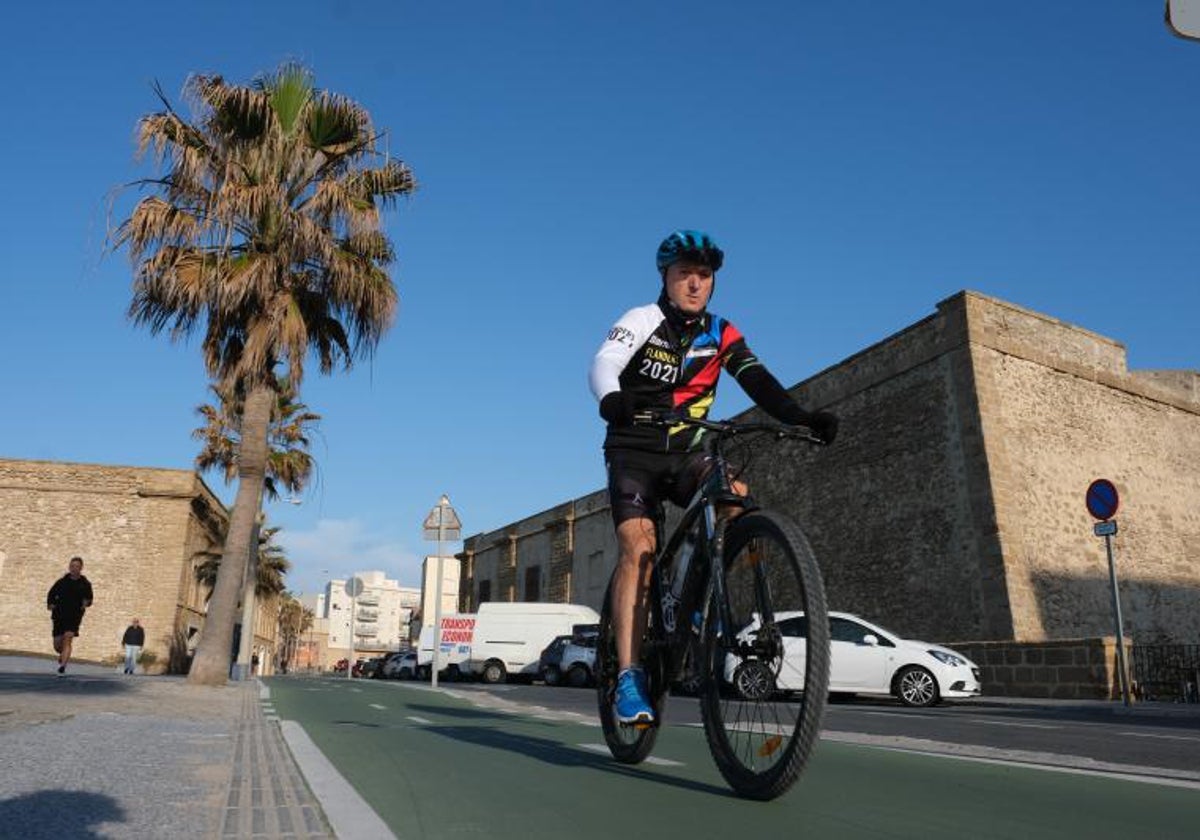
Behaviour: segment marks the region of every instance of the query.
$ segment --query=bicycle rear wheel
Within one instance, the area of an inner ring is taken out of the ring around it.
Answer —
[[[612,584],[611,579],[603,603],[596,649],[595,672],[599,715],[605,740],[613,757],[623,764],[637,764],[644,760],[654,747],[662,718],[666,685],[658,629],[661,625],[655,609],[651,609],[646,633],[642,645],[642,664],[647,676],[649,689],[657,723],[652,726],[638,727],[622,725],[616,719],[614,705],[617,680],[619,669],[612,620],[611,600]],[[652,585],[651,600],[655,604],[658,597],[657,587]]]
[[[723,777],[739,796],[761,800],[774,799],[790,788],[802,773],[817,737],[826,700],[829,664],[829,628],[825,595],[820,572],[807,540],[797,525],[782,515],[759,511],[740,516],[727,529],[724,570],[725,605],[712,603],[706,625],[706,682],[701,698],[702,719],[710,750]]]

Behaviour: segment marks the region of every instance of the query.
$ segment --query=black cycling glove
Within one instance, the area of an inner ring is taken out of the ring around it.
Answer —
[[[632,393],[621,391],[615,391],[607,394],[600,400],[599,409],[600,416],[609,424],[616,427],[625,427],[633,424],[634,415],[640,407],[639,402]]]
[[[837,435],[839,423],[837,415],[827,411],[819,411],[811,414],[803,424],[809,427],[815,436],[819,438],[826,444],[832,444]]]

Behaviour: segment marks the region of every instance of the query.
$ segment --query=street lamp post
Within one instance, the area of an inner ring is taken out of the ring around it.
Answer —
[[[447,495],[443,494],[424,522],[423,529],[425,540],[436,540],[437,550],[433,645],[431,672],[431,685],[436,688],[438,684],[438,674],[440,667],[441,621],[443,586],[443,543],[447,540],[459,540],[461,533],[461,523],[449,500]]]

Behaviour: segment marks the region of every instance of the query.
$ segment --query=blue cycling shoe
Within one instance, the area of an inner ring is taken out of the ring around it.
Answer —
[[[642,670],[630,668],[621,671],[618,677],[614,707],[616,719],[621,725],[650,725],[654,723],[655,716],[647,695],[646,676]]]

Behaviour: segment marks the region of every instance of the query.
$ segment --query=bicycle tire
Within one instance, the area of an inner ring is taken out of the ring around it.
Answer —
[[[771,800],[785,793],[801,776],[817,739],[827,697],[830,649],[826,599],[819,569],[809,543],[798,525],[782,515],[758,510],[739,517],[727,529],[723,569],[727,611],[733,626],[728,634],[721,625],[722,605],[712,603],[705,629],[706,680],[701,697],[702,718],[709,749],[722,776],[738,795],[755,800]],[[797,667],[799,649],[795,636],[784,636],[807,623],[803,669]],[[763,622],[754,616],[774,616],[774,621]]]
[[[620,724],[616,719],[614,705],[618,670],[615,636],[612,625],[611,606],[612,583],[611,578],[602,606],[596,652],[595,670],[598,710],[605,741],[613,757],[619,762],[626,764],[638,764],[650,754],[655,744],[664,709],[663,699],[666,691],[665,674],[660,655],[652,652],[660,624],[656,611],[652,605],[642,648],[642,665],[646,672],[651,696],[651,703],[655,711],[656,724],[645,727],[633,727]],[[652,584],[651,603],[656,603],[657,587]]]

